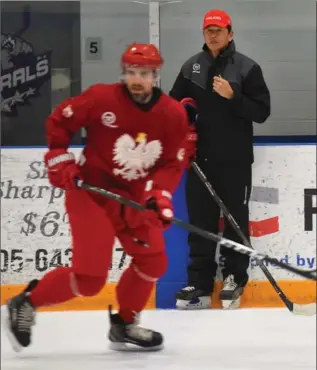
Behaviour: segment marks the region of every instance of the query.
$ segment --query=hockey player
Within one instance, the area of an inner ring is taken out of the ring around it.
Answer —
[[[159,333],[139,326],[136,318],[146,305],[155,282],[163,275],[167,267],[167,259],[162,231],[168,228],[173,215],[172,194],[177,186],[187,163],[187,157],[194,152],[195,142],[188,142],[188,125],[186,113],[181,104],[154,86],[163,60],[155,46],[150,44],[131,44],[121,57],[123,82],[112,84],[98,84],[89,88],[78,97],[67,99],[49,116],[46,123],[48,148],[45,158],[50,184],[65,190],[65,203],[71,227],[73,250],[72,267],[60,267],[49,272],[39,281],[33,280],[21,294],[8,301],[8,333],[16,351],[31,344],[31,334],[36,308],[58,304],[79,296],[95,296],[104,286],[111,261],[114,238],[118,237],[126,253],[132,257],[131,264],[123,273],[116,289],[119,310],[117,314],[110,313],[110,330],[108,336],[114,350],[126,349],[128,343],[140,348],[161,349],[164,337]],[[76,187],[75,178],[79,178],[92,185],[101,187],[146,205],[148,210],[141,212]],[[87,130],[87,142],[78,163],[68,149],[72,135],[83,127]]]

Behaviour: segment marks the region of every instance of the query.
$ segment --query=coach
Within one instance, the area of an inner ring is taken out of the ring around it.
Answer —
[[[191,122],[196,125],[198,136],[196,160],[208,179],[243,231],[248,238],[249,210],[248,206],[252,184],[253,142],[253,122],[264,123],[270,115],[270,94],[264,79],[260,66],[250,58],[238,52],[233,39],[232,21],[229,15],[221,10],[211,10],[204,17],[202,30],[205,43],[201,51],[187,60],[182,67],[169,94],[184,104]],[[210,307],[210,294],[213,290],[217,266],[215,260],[215,245],[195,234],[190,234],[188,239],[191,260],[188,270],[188,286],[177,293],[177,307],[187,309]],[[197,175],[190,169],[188,175],[186,190],[187,203],[190,222],[213,233],[218,233],[218,225],[220,210]],[[249,257],[224,248],[221,252],[224,259],[224,266],[222,273],[224,280],[224,288],[219,295],[225,308],[239,307],[240,297],[248,280]],[[238,242],[242,242],[225,220],[224,237]]]

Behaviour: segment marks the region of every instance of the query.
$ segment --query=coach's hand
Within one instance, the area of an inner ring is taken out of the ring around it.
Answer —
[[[224,98],[228,99],[232,99],[234,95],[234,92],[229,83],[229,82],[221,77],[217,76],[215,76],[213,82],[213,90],[217,93]]]

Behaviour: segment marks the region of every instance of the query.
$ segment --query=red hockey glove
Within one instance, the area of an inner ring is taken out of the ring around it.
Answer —
[[[189,130],[186,136],[185,148],[186,152],[186,158],[188,163],[187,165],[188,169],[190,166],[190,162],[194,160],[196,160],[196,149],[198,136],[196,132],[195,125],[194,127],[193,125],[189,127]]]
[[[185,108],[190,125],[195,125],[198,115],[198,108],[194,99],[188,97],[183,99],[180,102],[183,106]]]
[[[64,149],[53,149],[45,154],[44,159],[46,165],[48,169],[48,174],[49,182],[54,186],[65,190],[69,190],[77,187],[74,180],[76,178],[81,178],[81,176],[79,168],[75,162],[75,158],[73,154],[68,152]]]
[[[144,202],[148,210],[151,210],[155,212],[148,212],[147,215],[146,222],[151,225],[159,228],[165,230],[169,228],[171,219],[174,217],[174,211],[172,201],[172,196],[169,192],[160,190],[151,190],[145,192]]]
[[[194,99],[188,97],[181,100],[180,102],[184,107],[186,111],[189,123],[189,130],[187,134],[185,144],[184,144],[186,151],[187,166],[189,169],[191,161],[196,159],[196,146],[198,137],[195,126],[197,120],[198,114],[198,108]]]

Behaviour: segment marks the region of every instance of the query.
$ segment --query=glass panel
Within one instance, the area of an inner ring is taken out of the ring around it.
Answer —
[[[85,88],[95,83],[105,82],[110,83],[119,81],[120,75],[120,57],[124,50],[130,43],[135,42],[145,43],[149,42],[148,8],[148,4],[140,2],[128,1],[105,1],[101,0],[97,2],[85,0],[81,2],[81,31],[82,53],[82,87]],[[103,48],[102,49],[96,61],[93,53],[88,50],[94,51],[95,46]]]
[[[203,43],[201,31],[201,26],[204,13],[212,8],[218,8],[226,10],[232,17],[237,49],[259,63],[262,68],[272,96],[272,115],[264,125],[255,125],[255,134],[260,135],[311,135],[316,134],[316,3],[311,0],[256,1],[216,0],[186,0],[162,5],[160,14],[161,48],[166,64],[162,71],[162,89],[169,91],[183,63],[191,56],[199,52]]]

